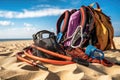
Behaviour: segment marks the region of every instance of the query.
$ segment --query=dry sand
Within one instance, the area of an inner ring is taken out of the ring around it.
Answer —
[[[83,65],[73,64],[60,66],[56,65],[49,64],[45,64],[49,69],[49,71],[45,71],[34,67],[24,62],[21,62],[16,59],[16,52],[22,51],[23,48],[32,44],[32,41],[30,40],[25,41],[25,40],[23,41],[12,41],[0,42],[0,80],[120,80],[120,66],[116,65],[115,65],[111,67],[106,67],[102,65],[98,64],[92,64],[88,67],[82,66]],[[120,62],[120,37],[115,37],[114,39],[117,49],[118,50],[113,50],[105,51],[105,57],[111,61],[114,62]]]

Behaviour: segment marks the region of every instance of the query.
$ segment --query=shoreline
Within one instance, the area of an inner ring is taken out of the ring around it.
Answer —
[[[31,39],[0,39],[0,42],[11,41],[20,41],[29,40],[33,40]]]

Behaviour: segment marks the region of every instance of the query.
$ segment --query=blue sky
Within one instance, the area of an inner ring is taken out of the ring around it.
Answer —
[[[81,5],[86,5],[86,6],[94,2],[98,2],[100,5],[104,13],[111,17],[111,20],[115,30],[115,34],[116,34],[120,35],[120,1],[118,0],[82,0],[0,0],[0,39],[5,38],[32,38],[32,34],[40,30],[44,30],[44,29],[56,32],[56,22],[60,15],[66,10],[75,9],[73,8],[79,9]]]

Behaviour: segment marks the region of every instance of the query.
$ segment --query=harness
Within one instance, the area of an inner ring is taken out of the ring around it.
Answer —
[[[33,35],[34,44],[26,48],[24,48],[22,52],[18,52],[17,54],[17,58],[22,61],[26,62],[30,64],[40,68],[43,69],[47,70],[47,68],[46,67],[41,65],[38,63],[36,63],[36,61],[40,61],[41,62],[53,64],[58,65],[62,65],[71,64],[75,62],[79,64],[81,64],[87,66],[89,65],[89,61],[88,63],[87,61],[80,58],[73,58],[69,56],[65,55],[64,51],[61,50],[60,45],[59,46],[56,42],[56,40],[53,36],[55,35],[53,33],[45,30],[41,31],[40,31]],[[46,33],[50,35],[48,36],[50,37],[46,38],[43,39],[42,35],[45,34],[47,34]],[[59,49],[57,48],[58,46],[59,48]],[[43,44],[44,42],[44,46]],[[32,58],[32,62],[31,60]],[[37,52],[34,52],[35,51]],[[61,52],[63,53],[60,53]]]
[[[47,67],[44,66],[40,63],[35,62],[38,61],[51,64],[58,65],[64,65],[76,63],[81,64],[85,66],[89,66],[89,62],[88,62],[85,60],[78,58],[74,58],[60,54],[50,51],[40,47],[33,45],[32,45],[28,48],[23,50],[25,51],[21,52],[18,52],[17,54],[17,58],[22,61],[25,62],[26,62],[36,67],[38,67],[45,70],[48,70]],[[64,59],[62,60],[55,60],[41,57],[33,55],[33,53],[31,49],[32,48],[34,48],[44,52],[46,54],[48,54],[56,57],[59,58]],[[25,58],[27,57],[30,58],[30,59]],[[30,60],[31,58],[33,60]]]

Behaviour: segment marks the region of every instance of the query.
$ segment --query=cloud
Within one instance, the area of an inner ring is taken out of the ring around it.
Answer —
[[[30,27],[34,25],[27,23],[22,24],[26,27]]]
[[[71,0],[71,4],[73,5],[77,5],[80,4],[81,0],[75,0],[77,1]]]
[[[13,38],[32,38],[32,36],[35,32],[36,33],[41,30],[48,30],[54,32],[55,32],[55,29],[51,27],[39,27],[41,26],[38,27],[33,25],[31,26],[17,27],[13,27],[6,29],[0,29],[0,39]],[[28,23],[27,22],[27,24],[28,24]]]
[[[15,28],[3,29],[5,30],[0,30],[0,36],[1,40],[3,38],[7,39],[5,38],[32,38],[32,35],[38,31],[38,28],[34,27],[24,27],[20,28],[22,27],[17,28],[13,27]]]
[[[0,21],[0,26],[9,26],[14,25],[14,23],[10,21]]]
[[[46,4],[41,4],[39,5],[34,6],[30,9],[34,9],[45,8],[57,8],[57,7],[52,5]]]
[[[14,11],[0,11],[0,17],[7,18],[31,18],[38,17],[51,16],[56,16],[62,13],[66,10],[68,9],[53,8],[47,8],[45,9],[34,10],[30,10],[24,9],[24,10],[20,12]]]

